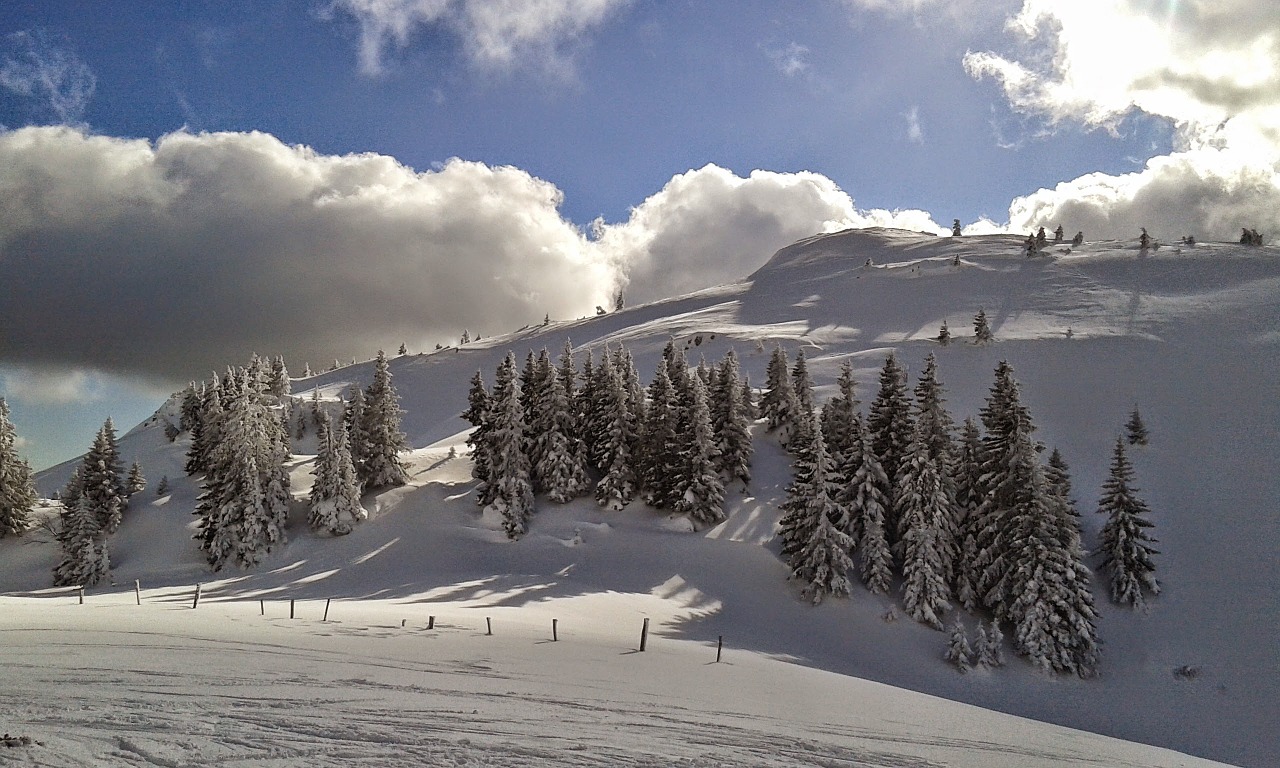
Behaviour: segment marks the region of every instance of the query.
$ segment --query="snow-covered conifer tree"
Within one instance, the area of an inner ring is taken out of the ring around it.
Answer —
[[[601,383],[600,411],[603,415],[599,463],[604,473],[596,488],[595,495],[599,505],[615,510],[621,509],[630,503],[636,492],[635,466],[632,448],[636,441],[631,432],[631,415],[627,404],[629,397],[624,381],[617,368],[605,359],[596,370],[603,370]]]
[[[812,415],[815,411],[815,406],[812,382],[808,370],[804,349],[797,349],[796,358],[791,373],[793,387],[796,399],[804,415]]]
[[[957,531],[955,524],[955,509],[956,489],[952,469],[954,458],[953,421],[945,406],[944,387],[938,379],[936,357],[931,353],[927,356],[915,390],[915,426],[914,439],[924,443],[929,460],[937,471],[945,504],[938,526],[940,551],[942,559],[944,577],[949,587],[954,577],[954,563],[958,552]],[[899,485],[906,485],[908,478],[899,478]],[[901,468],[900,472],[906,472],[911,468],[907,465]]]
[[[96,516],[98,531],[107,535],[114,533],[121,524],[126,501],[123,491],[124,484],[121,474],[121,464],[114,436],[114,428],[109,418],[96,435],[93,443],[83,459],[80,475],[81,491],[88,509]]]
[[[167,476],[162,476],[156,487],[156,494],[158,497],[162,497],[169,493],[170,487],[168,479]]]
[[[953,565],[953,592],[962,607],[972,612],[981,602],[978,592],[979,572],[976,565],[978,550],[978,510],[983,498],[981,478],[981,433],[972,418],[966,418],[961,430],[957,459],[952,470],[955,486],[955,502],[952,508],[953,512],[952,527],[955,532],[956,559]]]
[[[535,436],[538,447],[539,463],[534,469],[534,474],[542,479],[543,487],[549,499],[557,503],[565,503],[586,493],[591,488],[585,465],[585,456],[573,434],[575,420],[572,405],[564,390],[561,378],[553,375],[547,382],[548,389],[542,406],[546,411],[543,430]]]
[[[678,430],[687,426],[677,423],[678,414],[677,395],[670,380],[667,365],[659,364],[649,388],[646,418],[641,434],[641,450],[638,459],[638,478],[644,490],[644,498],[647,503],[658,508],[674,505],[679,499],[676,486],[682,461],[680,451],[682,440]]]
[[[849,452],[856,449],[856,445],[860,442],[863,427],[859,411],[860,403],[856,396],[856,382],[854,378],[852,364],[847,361],[842,364],[837,382],[838,394],[824,405],[821,416],[821,424],[828,451],[838,472],[843,472],[847,464],[846,457]]]
[[[287,398],[291,393],[291,384],[289,374],[283,356],[278,356],[273,359],[271,364],[269,390],[270,394],[279,399]]]
[[[86,497],[78,496],[70,506],[65,508],[61,515],[60,539],[63,550],[63,557],[54,569],[54,582],[56,586],[93,586],[109,577],[109,557],[106,545],[97,541],[99,530],[96,513],[90,508]]]
[[[984,670],[1004,666],[1003,649],[1003,642],[1004,638],[997,622],[993,621],[989,623],[989,628],[979,621],[977,638],[974,649],[975,663]]]
[[[774,350],[767,367],[767,377],[766,388],[760,399],[759,407],[762,417],[766,419],[769,431],[779,430],[779,441],[785,445],[790,443],[792,434],[801,421],[801,408],[788,369],[788,362],[786,353],[779,344]]]
[[[313,530],[322,530],[336,536],[349,534],[359,522],[368,516],[361,504],[359,486],[351,456],[346,426],[340,420],[332,429],[327,422],[321,425],[318,437],[319,451],[314,472],[315,479],[309,496],[310,506],[308,521]]]
[[[947,651],[944,658],[953,664],[962,674],[968,672],[971,668],[971,658],[973,654],[968,641],[965,629],[961,619],[957,616],[951,626]],[[979,626],[980,637],[985,636],[980,624]]]
[[[750,429],[751,416],[749,404],[744,400],[738,360],[735,351],[730,348],[722,361],[716,376],[716,387],[712,395],[713,425],[718,453],[716,464],[718,472],[728,482],[738,480],[742,482],[744,492],[750,482],[752,458],[754,449],[751,440]]]
[[[366,390],[357,385],[353,385],[348,388],[346,396],[343,401],[342,421],[347,431],[351,449],[353,464],[356,468],[358,478],[363,478],[366,472],[364,468],[371,450],[370,441],[366,433],[368,422],[366,414],[367,406]],[[320,424],[328,418],[319,404],[319,399],[317,395],[313,402],[313,419],[318,430]]]
[[[891,551],[886,531],[886,510],[889,504],[887,476],[873,448],[869,431],[862,431],[860,444],[856,451],[851,452],[848,461],[847,484],[838,497],[853,527],[850,531],[859,559],[860,575],[868,590],[877,595],[887,594],[893,574]]]
[[[369,489],[403,485],[408,482],[408,475],[399,454],[407,450],[407,439],[399,427],[402,413],[399,407],[399,399],[392,384],[388,362],[384,353],[380,349],[376,360],[373,380],[365,393],[365,407],[362,420],[362,436],[368,448],[363,461],[357,468],[362,488]]]
[[[903,598],[906,611],[912,618],[941,630],[943,613],[950,608],[950,587],[947,573],[950,538],[948,531],[950,504],[942,480],[944,473],[930,453],[926,436],[918,423],[916,437],[912,444],[914,449],[903,466],[902,483],[895,502],[900,526],[898,552],[903,568]]]
[[[192,438],[187,455],[185,470],[188,475],[202,474],[207,471],[212,452],[220,439],[219,429],[224,415],[221,386],[216,372],[211,383],[204,386],[198,416],[193,423],[191,431]]]
[[[486,491],[490,470],[490,460],[489,453],[491,446],[489,439],[490,396],[485,386],[482,374],[478,369],[472,377],[468,397],[468,409],[460,415],[475,427],[466,438],[472,460],[472,477],[481,482],[481,489],[477,494],[481,507],[491,502]]]
[[[993,334],[984,309],[980,308],[974,319],[975,339],[975,343],[980,344],[985,344],[993,341]]]
[[[131,466],[128,474],[126,490],[128,496],[131,496],[142,491],[147,487],[147,483],[142,471],[141,465],[136,460]]]
[[[525,450],[524,428],[525,418],[521,408],[519,382],[514,353],[509,353],[498,369],[490,405],[491,422],[490,481],[492,499],[486,508],[498,512],[502,517],[508,538],[517,539],[527,531],[528,521],[534,511],[534,501],[528,456]]]
[[[1126,456],[1123,439],[1117,439],[1108,479],[1104,484],[1098,512],[1108,517],[1101,531],[1098,552],[1103,556],[1102,569],[1108,575],[1112,602],[1140,608],[1145,604],[1145,594],[1158,595],[1161,587],[1155,576],[1154,555],[1159,553],[1150,545],[1157,542],[1146,531],[1152,526],[1147,505],[1137,494],[1137,489],[1131,485],[1134,475],[1133,468]]]
[[[674,506],[676,511],[687,515],[698,528],[713,526],[724,520],[723,504],[724,488],[715,464],[718,451],[715,443],[705,385],[700,377],[693,375],[691,383],[693,399],[685,428],[689,431],[676,485],[677,499]]]
[[[946,346],[950,344],[951,336],[946,320],[944,320],[941,325],[938,334],[935,338],[941,345]]]
[[[900,469],[909,451],[914,428],[911,412],[911,402],[907,392],[907,375],[893,354],[886,358],[879,376],[879,386],[877,395],[870,408],[867,421],[867,428],[871,436],[873,449],[889,481],[889,491],[886,497],[890,504],[885,510],[886,533],[891,542],[895,541],[898,528],[896,515],[892,502],[895,497]]]
[[[783,552],[791,569],[791,577],[805,584],[803,595],[817,605],[826,595],[845,596],[849,591],[848,572],[854,567],[849,553],[853,545],[851,537],[834,525],[833,520],[840,515],[835,498],[840,488],[833,482],[834,473],[821,431],[810,416],[811,427],[803,431],[807,444],[805,466],[798,466],[803,459],[797,458],[797,476],[789,490],[786,506],[787,512],[780,522],[779,534],[783,541]]]
[[[17,433],[10,419],[10,411],[4,399],[0,397],[0,538],[9,535],[21,535],[29,527],[36,497],[30,466],[17,452]]]
[[[1135,406],[1125,426],[1126,427],[1127,439],[1130,445],[1143,446],[1148,445],[1149,437],[1148,431],[1137,407]]]

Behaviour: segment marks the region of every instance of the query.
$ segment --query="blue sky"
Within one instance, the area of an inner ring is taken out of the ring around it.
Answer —
[[[302,0],[246,3],[13,0],[0,18],[0,149],[10,168],[0,179],[0,277],[27,290],[26,300],[0,298],[10,333],[0,341],[0,386],[37,467],[80,453],[108,412],[126,429],[151,412],[166,391],[253,351],[286,355],[295,371],[336,358],[369,357],[377,347],[449,341],[464,327],[496,333],[524,317],[585,312],[620,285],[639,301],[745,276],[780,246],[813,232],[878,223],[935,229],[958,217],[973,232],[1056,223],[1115,238],[1164,223],[1161,235],[1229,236],[1242,222],[1279,228],[1276,136],[1264,130],[1280,103],[1277,22],[1263,0],[1158,4],[1084,0],[1065,10],[1045,1],[821,0],[800,3],[589,0]],[[239,283],[240,266],[287,279],[289,291],[393,309],[300,319],[298,306],[277,308]],[[362,261],[429,275],[435,286],[418,295],[390,282],[353,288],[349,263]],[[509,284],[501,310],[455,264],[473,257]],[[118,292],[108,303],[80,292],[95,284]],[[196,344],[201,323],[220,329],[215,343]],[[91,343],[69,339],[84,322],[100,337]],[[326,232],[309,250],[292,244],[318,228]],[[394,307],[434,306],[395,318]],[[1148,42],[1135,52],[1122,43],[1139,35]],[[202,288],[182,284],[195,270]]]

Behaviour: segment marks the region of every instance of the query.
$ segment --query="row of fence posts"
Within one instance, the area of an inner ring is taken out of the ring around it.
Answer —
[[[638,652],[646,652],[650,618],[643,619]],[[192,609],[198,608],[202,592],[202,585],[198,583],[195,586]],[[716,663],[721,663],[723,648],[723,634],[717,637]],[[552,642],[558,642],[558,619],[552,618]],[[135,597],[137,605],[141,606],[141,597],[140,580],[135,580]],[[332,598],[326,598],[322,622],[327,622]],[[289,604],[289,616],[291,620],[295,619],[295,609],[296,599],[290,597]],[[486,636],[493,636],[493,631],[491,617],[485,617],[486,625]],[[431,614],[428,618],[427,630],[434,630],[435,616]],[[85,596],[83,585],[78,590],[79,604],[83,605]],[[260,615],[265,616],[265,599],[259,598]],[[407,626],[407,619],[402,619],[401,628]]]

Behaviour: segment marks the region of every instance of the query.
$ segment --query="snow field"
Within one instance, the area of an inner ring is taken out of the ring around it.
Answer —
[[[422,606],[385,601],[346,602],[333,606],[329,623],[318,620],[322,602],[299,603],[298,618],[290,622],[278,601],[261,617],[257,602],[207,600],[193,611],[179,590],[147,590],[140,608],[129,593],[93,596],[83,607],[73,598],[0,598],[0,630],[7,662],[0,670],[0,721],[6,731],[34,739],[33,745],[5,749],[0,757],[6,764],[40,766],[419,766],[555,765],[576,766],[789,766],[801,764],[879,766],[1209,766],[1209,761],[976,708],[730,649],[720,665],[707,645],[653,636],[644,654],[614,631],[580,635],[564,621],[560,642],[549,642],[547,610],[526,609],[521,621],[500,620],[488,637],[481,617],[463,605],[439,605],[436,631],[395,619]]]

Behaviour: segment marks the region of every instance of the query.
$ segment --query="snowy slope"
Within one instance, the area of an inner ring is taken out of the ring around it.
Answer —
[[[443,615],[427,630],[422,607],[363,602],[334,604],[325,623],[322,603],[299,604],[293,621],[279,602],[264,617],[255,603],[204,603],[195,611],[176,594],[149,590],[141,607],[128,595],[79,605],[71,599],[37,601],[0,598],[0,632],[7,658],[0,670],[0,708],[9,734],[31,741],[0,748],[0,764],[48,768],[91,765],[134,766],[533,766],[970,766],[974,768],[1025,768],[1104,765],[1137,768],[1196,768],[1220,765],[1171,752],[1023,719],[733,650],[714,664],[714,649],[685,642],[658,640],[638,654],[635,635],[586,632],[564,620],[553,643],[545,614],[528,612],[539,624],[497,620],[490,636],[478,611]]]
[[[1280,765],[1280,742],[1271,721],[1280,698],[1280,654],[1272,630],[1280,611],[1275,499],[1279,497],[1280,251],[1223,243],[1139,251],[1133,243],[1102,242],[1026,259],[1014,237],[937,238],[890,230],[859,230],[823,236],[789,246],[744,282],[594,318],[527,329],[454,349],[392,359],[413,453],[412,485],[365,499],[371,518],[349,537],[331,540],[306,532],[302,505],[294,511],[291,543],[257,572],[211,575],[190,540],[195,488],[180,473],[186,437],[170,446],[157,421],[142,425],[120,441],[126,461],[141,460],[153,484],[167,473],[174,492],[131,511],[110,545],[116,583],[176,588],[200,582],[216,598],[386,599],[404,604],[459,606],[518,621],[531,612],[548,611],[594,627],[652,619],[656,636],[707,642],[722,634],[731,646],[1041,720],[1246,765]],[[1000,358],[1012,363],[1042,440],[1069,461],[1089,543],[1100,524],[1093,512],[1116,434],[1136,403],[1153,435],[1151,446],[1134,452],[1138,485],[1154,512],[1164,592],[1144,615],[1111,607],[1096,589],[1102,611],[1103,673],[1094,681],[1042,677],[1020,661],[990,674],[960,676],[941,661],[945,637],[906,619],[882,620],[894,602],[864,592],[814,608],[797,600],[771,540],[790,467],[772,438],[757,431],[755,480],[747,493],[730,494],[730,520],[714,530],[691,535],[683,522],[635,504],[621,513],[602,512],[586,499],[560,508],[544,502],[527,538],[513,544],[476,511],[461,432],[467,380],[479,368],[488,380],[506,350],[558,349],[570,338],[578,351],[624,342],[646,380],[670,337],[714,362],[732,345],[758,386],[773,343],[805,348],[820,398],[831,393],[840,363],[852,359],[868,401],[885,354],[894,350],[913,372],[935,351],[953,416],[976,415]],[[57,554],[54,544],[37,536],[0,542],[0,588],[14,594],[45,589]],[[348,382],[368,383],[373,366],[365,363],[294,382],[295,395],[305,399],[313,387],[330,397]],[[990,347],[931,342],[943,320],[963,340],[978,307],[986,310],[997,339]],[[61,486],[71,469],[59,466],[40,476],[45,494]],[[294,491],[306,491],[310,457],[297,457]],[[1174,677],[1174,668],[1196,666],[1194,679]]]

